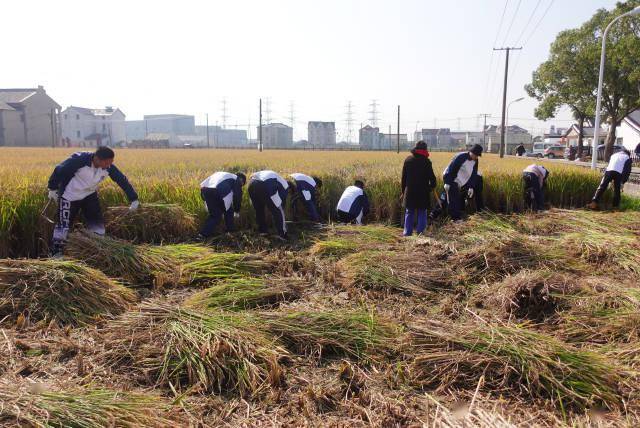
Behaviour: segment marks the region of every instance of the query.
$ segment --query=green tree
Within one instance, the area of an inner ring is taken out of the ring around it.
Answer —
[[[566,105],[571,109],[581,129],[586,119],[594,116],[602,35],[605,28],[614,18],[632,9],[640,4],[640,0],[631,0],[617,4],[613,10],[599,9],[591,19],[578,28],[561,32],[551,46],[549,59],[538,67],[533,74],[531,83],[525,86],[528,94],[540,101],[535,113],[537,118],[544,120],[554,117],[560,107]],[[616,129],[625,116],[640,107],[640,18],[629,17],[617,22],[610,30],[608,35],[602,99],[603,115],[609,126],[605,149],[605,158],[609,159],[615,140]]]

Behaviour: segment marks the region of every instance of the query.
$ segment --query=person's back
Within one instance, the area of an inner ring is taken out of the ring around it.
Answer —
[[[338,220],[345,223],[350,223],[355,221],[357,224],[361,224],[363,219],[369,212],[369,202],[366,194],[364,191],[364,183],[357,179],[353,185],[347,187],[342,194],[338,202],[336,209]]]
[[[363,189],[353,185],[347,187],[343,192],[338,202],[337,207],[338,211],[348,212],[352,204],[356,198],[363,195],[364,193]]]

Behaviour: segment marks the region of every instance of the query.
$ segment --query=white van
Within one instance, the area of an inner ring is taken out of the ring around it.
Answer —
[[[556,142],[537,142],[533,144],[532,155],[536,157],[540,157],[540,158],[544,157],[545,151],[548,148],[553,146],[557,146],[559,144]]]

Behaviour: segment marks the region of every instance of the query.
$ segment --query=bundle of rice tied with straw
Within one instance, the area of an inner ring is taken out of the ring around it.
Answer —
[[[126,206],[109,207],[105,213],[106,229],[108,234],[115,237],[140,243],[175,243],[190,239],[197,233],[197,223],[195,217],[187,213],[181,206],[173,204],[148,204],[144,203],[136,210],[132,211]]]
[[[48,260],[24,260],[2,259],[0,263],[0,320],[6,316],[13,318],[21,315],[33,321],[45,320],[49,321],[54,320],[58,323],[76,325],[89,322],[102,315],[113,315],[121,313],[137,299],[135,293],[107,277],[101,272],[74,261]]]
[[[378,246],[391,245],[399,241],[399,234],[397,229],[391,227],[379,225],[364,225],[358,226],[348,225],[346,226],[337,226],[333,228],[325,239],[317,241],[310,249],[311,254],[323,257],[338,258],[352,253],[361,249],[368,249]]]
[[[148,427],[171,426],[187,422],[182,419],[167,415],[171,412],[171,406],[158,396],[94,388],[72,387],[66,390],[48,390],[45,386],[38,384],[27,385],[25,381],[1,381],[0,389],[0,425],[9,424],[16,426],[49,427]]]
[[[319,357],[335,355],[351,357],[357,359],[368,358],[374,360],[382,358],[390,354],[394,349],[394,340],[400,329],[395,325],[376,316],[372,313],[367,311],[337,310],[324,311],[310,310],[306,311],[288,310],[260,313],[259,317],[262,328],[279,338],[288,348],[299,354],[312,355]]]
[[[270,272],[273,268],[273,264],[262,255],[254,255],[246,253],[213,253],[207,256],[183,265],[183,274],[182,283],[186,285],[205,284],[232,279],[243,278],[248,276],[264,274]]]
[[[220,393],[237,393],[243,396],[254,396],[265,392],[268,388],[280,385],[284,374],[278,360],[287,356],[286,351],[275,344],[255,328],[253,319],[243,314],[226,312],[211,312],[205,313],[190,309],[180,308],[168,303],[146,302],[141,305],[137,311],[129,312],[114,322],[102,333],[107,350],[104,354],[105,362],[117,370],[134,371],[146,377],[146,381],[178,391],[186,387],[198,390]]]
[[[268,276],[260,278],[234,278],[220,283],[196,293],[185,302],[185,306],[201,309],[220,309],[236,311],[272,306],[282,302],[295,300],[300,297],[301,290],[309,284],[300,279],[275,276]]]
[[[464,324],[425,322],[411,326],[408,342],[408,351],[413,360],[409,369],[413,379],[418,385],[444,390],[450,387],[475,388],[483,375],[487,386],[492,393],[514,392],[525,397],[549,399],[563,407],[570,406],[581,409],[599,405],[612,409],[619,407],[624,399],[621,392],[625,385],[624,369],[600,354],[576,348],[553,337],[530,330],[526,325],[491,323],[479,319],[474,322]]]

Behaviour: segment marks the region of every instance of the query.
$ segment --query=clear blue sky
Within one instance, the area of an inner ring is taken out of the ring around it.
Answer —
[[[256,124],[258,97],[271,97],[273,121],[288,122],[290,101],[295,102],[297,138],[306,138],[306,120],[336,121],[340,138],[343,134],[347,100],[353,101],[355,127],[368,122],[371,99],[378,99],[381,129],[395,122],[395,105],[402,105],[401,132],[412,132],[417,127],[459,127],[472,130],[478,128],[478,113],[489,113],[499,119],[504,53],[492,53],[492,47],[526,43],[522,52],[513,54],[508,100],[526,95],[523,89],[536,66],[547,58],[549,46],[559,31],[578,26],[601,7],[613,8],[614,0],[508,0],[500,34],[498,30],[505,0],[336,0],[120,1],[45,1],[23,0],[3,2],[3,71],[0,78],[0,87],[30,87],[41,83],[63,107],[71,104],[89,107],[118,106],[133,120],[147,113],[192,113],[201,124],[208,111],[211,124],[221,120],[221,98],[226,97],[230,126]],[[536,130],[549,126],[533,120],[534,100],[527,99],[512,106],[510,123]],[[569,116],[565,111],[555,123],[566,126]]]

